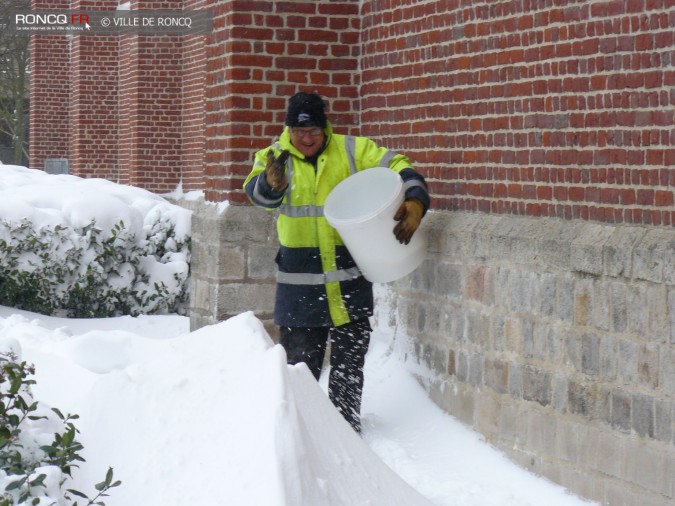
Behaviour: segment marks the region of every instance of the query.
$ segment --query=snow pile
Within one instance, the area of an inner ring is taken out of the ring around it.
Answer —
[[[114,465],[116,478],[124,482],[106,501],[109,506],[138,504],[164,506],[192,504],[283,505],[342,505],[395,504],[397,499],[410,506],[430,504],[375,456],[336,411],[305,365],[288,368],[282,347],[274,345],[252,313],[245,313],[228,321],[168,340],[96,329],[74,337],[62,328],[53,333],[34,321],[16,315],[0,321],[0,337],[18,336],[27,355],[40,364],[35,396],[79,410],[81,437],[88,463],[79,474],[75,488],[83,489],[101,480],[108,465]],[[57,360],[48,360],[44,353],[48,350]]]
[[[139,188],[116,184],[102,179],[85,179],[70,175],[50,175],[42,171],[2,164],[0,171],[0,264],[6,285],[0,292],[1,300],[16,307],[35,309],[48,314],[59,310],[70,316],[91,316],[126,313],[184,311],[189,273],[190,211],[171,204],[161,197]]]
[[[93,484],[101,481],[110,465],[122,483],[104,500],[107,506],[169,506],[229,504],[240,506],[359,506],[420,505],[455,506],[580,506],[588,504],[566,493],[563,489],[522,470],[432,404],[409,373],[404,359],[398,353],[392,329],[376,329],[366,363],[363,440],[356,435],[331,404],[320,384],[316,382],[305,366],[286,366],[283,348],[273,345],[259,321],[249,312],[189,334],[187,318],[175,315],[80,320],[45,317],[0,306],[0,340],[12,339],[27,361],[36,364],[35,398],[59,409],[82,416],[77,422],[86,461],[65,486],[93,495]]]

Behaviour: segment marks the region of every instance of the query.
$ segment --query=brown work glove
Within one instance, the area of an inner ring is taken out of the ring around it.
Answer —
[[[394,216],[394,220],[399,221],[393,231],[398,241],[407,245],[410,241],[414,233],[419,226],[424,213],[424,206],[418,199],[412,198],[403,202]]]
[[[289,151],[285,150],[281,152],[277,158],[274,157],[274,153],[272,149],[269,149],[267,153],[267,160],[265,172],[268,185],[273,189],[277,191],[284,189],[287,185],[286,168],[286,164],[287,160],[290,155]]]

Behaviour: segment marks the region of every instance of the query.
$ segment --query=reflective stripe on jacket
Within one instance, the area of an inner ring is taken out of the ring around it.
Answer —
[[[329,123],[325,130],[327,145],[316,161],[316,169],[291,143],[290,132],[287,127],[274,145],[256,153],[254,165],[243,186],[253,204],[269,209],[279,209],[277,228],[280,247],[276,260],[278,267],[275,321],[278,325],[292,327],[337,326],[372,315],[373,305],[372,286],[361,274],[337,232],[324,218],[323,207],[327,196],[337,184],[357,171],[384,165],[403,175],[407,195],[412,194],[421,199],[427,209],[429,200],[423,178],[412,169],[408,158],[378,146],[368,138],[341,135],[333,133]],[[268,149],[273,149],[276,157],[283,149],[291,153],[287,163],[287,177],[289,184],[285,191],[275,191],[268,185],[264,173]]]

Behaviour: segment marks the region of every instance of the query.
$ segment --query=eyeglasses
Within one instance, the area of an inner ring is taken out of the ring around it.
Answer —
[[[296,137],[301,138],[309,134],[311,137],[317,137],[321,135],[323,131],[320,127],[306,128],[299,128],[295,127],[290,129],[292,135]]]

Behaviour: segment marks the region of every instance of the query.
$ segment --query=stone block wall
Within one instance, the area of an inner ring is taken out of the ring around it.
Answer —
[[[675,230],[597,224],[585,222],[461,213],[431,212],[424,223],[430,240],[428,260],[418,271],[392,285],[392,310],[407,335],[414,336],[416,359],[430,370],[420,378],[437,404],[479,432],[518,463],[561,484],[583,496],[612,506],[663,506],[675,503]]]
[[[253,311],[264,324],[270,335],[276,336],[277,332],[273,324],[273,317],[276,271],[274,260],[278,246],[275,215],[259,208],[209,203],[201,199],[197,201],[180,201],[179,204],[193,210],[191,262],[191,298],[190,327],[194,329],[218,322],[245,311]]]

